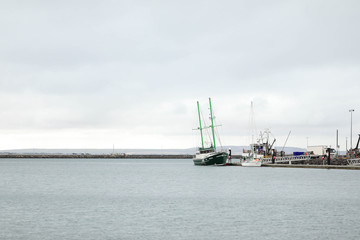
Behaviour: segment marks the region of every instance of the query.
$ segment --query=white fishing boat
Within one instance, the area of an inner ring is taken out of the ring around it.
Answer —
[[[261,165],[261,158],[264,156],[257,150],[259,150],[258,146],[254,142],[254,132],[256,135],[256,130],[254,116],[253,106],[253,102],[251,102],[250,125],[251,124],[250,128],[252,132],[252,140],[250,146],[250,151],[248,151],[248,153],[249,155],[245,157],[245,158],[241,163],[242,166],[247,167],[260,167]]]
[[[245,167],[261,167],[261,159],[259,158],[255,158],[251,160],[249,159],[248,159],[242,162],[242,166]]]
[[[245,167],[260,167],[262,162],[261,160],[263,157],[263,155],[258,155],[254,150],[254,145],[251,145],[251,152],[249,154],[241,164]]]

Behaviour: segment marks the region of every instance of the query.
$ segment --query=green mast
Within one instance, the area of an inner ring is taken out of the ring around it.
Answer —
[[[197,101],[197,105],[198,111],[199,121],[200,127],[199,127],[201,135],[202,147],[203,148],[204,148],[203,137],[202,129],[201,120],[200,114],[199,101]]]
[[[214,129],[213,118],[212,109],[211,102],[211,98],[209,98],[210,109],[211,123],[212,133],[213,137],[214,149],[216,153],[216,149],[215,134]]]

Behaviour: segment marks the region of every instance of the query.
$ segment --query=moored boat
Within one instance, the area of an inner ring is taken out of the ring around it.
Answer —
[[[209,97],[210,111],[211,126],[207,127],[206,126],[202,127],[201,120],[199,104],[199,102],[197,102],[198,113],[199,119],[199,124],[200,126],[195,130],[200,130],[201,136],[201,147],[199,147],[193,159],[194,165],[225,165],[228,158],[228,153],[223,151],[217,151],[215,136],[213,116],[212,109],[211,100]],[[203,129],[205,129],[206,128],[211,128],[212,132],[212,142],[210,146],[211,147],[204,147],[203,133]]]
[[[214,148],[210,147],[211,148],[199,148],[199,149],[196,153],[194,158],[193,159],[194,164],[197,165],[225,165],[226,161],[228,158],[228,154],[224,152],[216,152],[215,153]]]
[[[250,149],[248,152],[249,155],[241,162],[241,165],[245,167],[260,167],[261,165],[261,158],[263,158],[263,153],[262,148],[263,150],[263,145],[258,144],[254,143],[254,133],[256,133],[255,123],[253,106],[253,102],[251,102],[250,122],[251,125],[250,128],[252,132],[252,142],[250,145]],[[266,142],[266,148],[268,144]]]
[[[250,158],[248,159],[247,159],[241,163],[242,166],[247,167],[260,167],[261,165],[261,159],[259,158]]]

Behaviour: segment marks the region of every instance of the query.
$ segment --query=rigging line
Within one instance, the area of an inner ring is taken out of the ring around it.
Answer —
[[[270,132],[270,133],[274,140],[275,139],[276,140],[275,136],[271,133],[273,132]],[[275,148],[275,144],[274,142],[274,146]],[[276,141],[275,140],[275,142],[276,142]]]
[[[208,139],[208,145],[213,145],[212,141],[213,142],[212,136],[211,129],[209,126],[206,128],[207,139],[208,137],[207,141]]]
[[[215,129],[215,134],[217,138],[221,149],[223,150],[223,146],[220,138],[220,134],[218,129],[216,127]],[[215,116],[213,117],[215,124],[215,126],[217,126],[221,127],[221,124],[218,124],[216,120],[215,114],[213,114]],[[213,113],[214,113],[214,109],[213,108]]]
[[[250,115],[249,120],[250,130],[253,144],[255,141],[255,139],[258,135],[258,133],[255,120],[255,114],[253,102],[252,100],[251,102]]]
[[[222,150],[223,148],[223,147],[220,137],[219,131],[217,129],[216,131],[216,135],[218,139],[219,143],[219,144],[221,147]]]
[[[216,118],[216,114],[213,106],[212,110],[213,114],[214,127],[217,126],[218,126]],[[218,127],[214,128],[215,134],[217,139],[218,139],[220,147],[221,145],[220,139],[219,137],[219,133],[217,128]]]
[[[212,141],[214,141],[212,132],[213,130],[212,125],[211,125],[215,119],[214,117],[214,113],[213,116],[213,121],[211,121],[211,112],[210,110],[208,118],[211,123],[208,126],[208,130],[209,142],[210,142],[212,146],[214,146],[214,142]],[[208,108],[209,110],[211,109],[209,108]]]
[[[204,125],[203,129],[205,130],[205,134],[207,138],[208,138],[206,143],[209,144],[211,141],[211,137],[209,131],[209,129],[206,123],[205,119],[201,110],[200,109],[200,113],[203,121],[203,127]]]

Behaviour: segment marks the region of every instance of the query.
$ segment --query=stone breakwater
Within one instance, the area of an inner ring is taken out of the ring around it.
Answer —
[[[0,158],[25,158],[23,159],[30,158],[48,158],[57,159],[55,158],[64,159],[70,159],[68,158],[75,159],[189,159],[193,158],[193,155],[187,155],[153,154],[120,154],[116,155],[106,154],[95,155],[91,154],[2,154],[4,155],[0,155]]]

